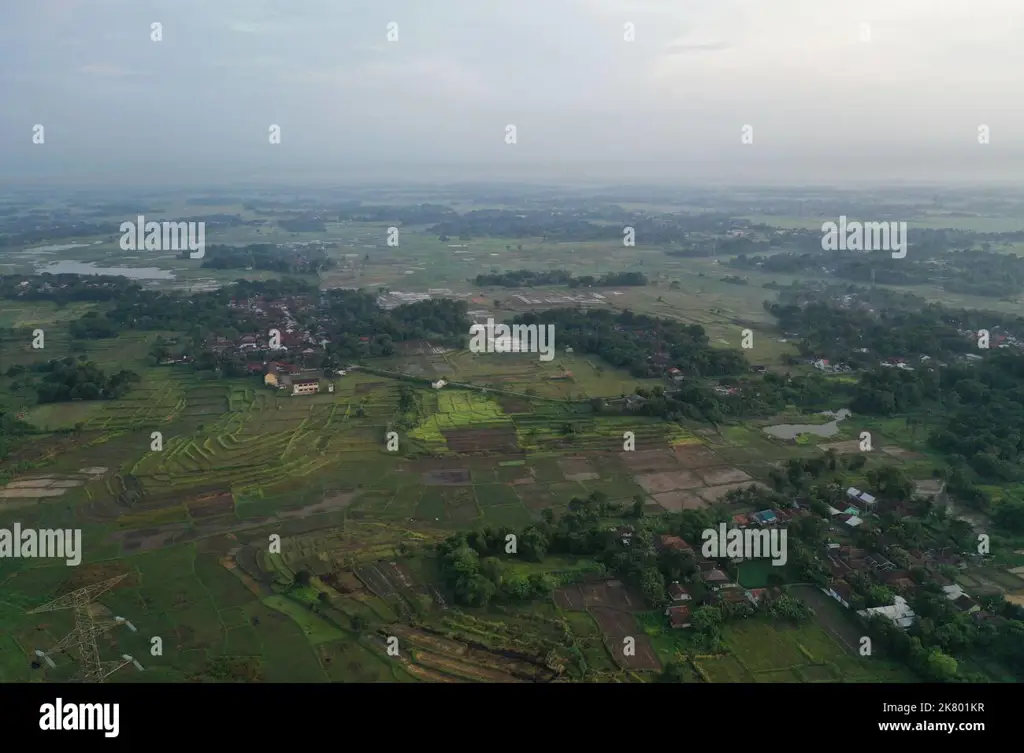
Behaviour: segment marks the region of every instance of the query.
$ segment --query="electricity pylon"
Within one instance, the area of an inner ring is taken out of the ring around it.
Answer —
[[[110,619],[94,617],[89,608],[96,598],[112,588],[128,575],[124,574],[71,592],[47,604],[32,610],[29,614],[75,609],[75,629],[48,651],[35,650],[35,654],[52,668],[56,666],[49,655],[77,647],[82,666],[79,677],[81,682],[100,682],[126,665],[133,664],[137,670],[144,670],[140,663],[127,654],[114,661],[101,661],[96,641],[98,636],[116,627],[125,626],[135,633],[136,627],[124,617]]]

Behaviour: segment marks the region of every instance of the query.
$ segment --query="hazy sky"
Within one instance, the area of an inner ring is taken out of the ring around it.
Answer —
[[[123,184],[380,179],[549,178],[728,183],[1007,179],[1019,176],[1024,163],[1024,0],[202,0],[3,0],[0,4],[0,178],[7,182],[44,177]],[[281,144],[269,144],[270,124],[281,126]],[[44,125],[45,144],[33,144],[33,125]],[[753,144],[741,143],[743,125],[753,126]],[[990,128],[990,144],[977,143],[981,124]],[[505,143],[508,124],[516,125],[517,144]],[[388,41],[388,22],[398,23],[398,41]],[[162,41],[151,40],[152,23],[162,23]],[[627,22],[635,28],[635,40],[625,40]]]

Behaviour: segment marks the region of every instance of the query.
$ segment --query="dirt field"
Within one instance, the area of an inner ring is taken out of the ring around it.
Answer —
[[[674,449],[674,454],[680,465],[689,469],[700,468],[717,465],[721,464],[721,460],[713,451],[702,445],[680,445]]]
[[[574,611],[581,612],[586,610],[582,593],[578,587],[574,585],[570,585],[555,590],[553,594],[555,604],[561,609],[568,611]]]
[[[848,454],[855,454],[860,452],[860,440],[848,440],[817,445],[818,449],[826,452],[831,449],[836,451],[839,455]]]
[[[562,472],[565,479],[569,481],[582,481],[598,479],[599,475],[594,469],[587,458],[581,457],[560,458],[557,463]]]
[[[758,486],[760,488],[766,488],[763,484],[747,482],[713,487],[707,487],[696,490],[696,494],[706,501],[712,503],[716,502],[722,499],[731,491],[738,489],[745,489],[752,485]]]
[[[662,668],[648,636],[642,634],[634,635],[633,656],[626,656],[624,637],[607,638],[605,642],[607,647],[617,664],[625,669],[638,670],[656,671]]]
[[[588,607],[611,607],[616,609],[633,611],[644,609],[643,599],[637,594],[632,593],[621,581],[615,580],[580,584],[579,588],[583,598],[584,604]]]
[[[221,495],[186,501],[185,505],[190,516],[194,518],[207,518],[230,514],[234,512],[234,501],[233,497],[229,492]]]
[[[738,469],[730,467],[715,467],[696,470],[695,473],[703,479],[704,485],[712,487],[729,484],[736,484],[750,480],[751,478],[748,474]]]
[[[898,460],[915,460],[923,458],[921,454],[896,446],[889,446],[887,447],[881,448],[884,453]]]
[[[424,472],[420,478],[424,486],[468,486],[472,483],[469,469],[450,469],[448,470],[439,470]]]
[[[446,430],[442,432],[447,442],[448,448],[454,452],[488,452],[519,453],[515,428],[507,427],[488,429],[464,429]]]
[[[510,397],[504,397],[499,400],[499,403],[506,414],[526,414],[533,413],[532,406],[528,400]]]
[[[643,633],[633,616],[625,611],[609,607],[593,607],[588,610],[598,623],[602,633],[607,638],[614,639],[629,636],[637,637]]]
[[[635,472],[652,472],[678,470],[680,466],[676,459],[674,452],[667,450],[641,450],[643,451],[625,452],[619,453],[619,457],[626,467]]]
[[[915,482],[915,492],[920,495],[929,497],[937,495],[941,490],[943,486],[943,481],[936,479],[930,479],[928,480],[920,480]]]
[[[684,509],[699,509],[707,507],[708,503],[695,494],[683,491],[671,491],[652,495],[654,500],[663,508],[668,511],[677,512]]]
[[[684,489],[692,489],[706,485],[701,479],[689,471],[674,471],[639,475],[634,477],[634,481],[648,493],[653,494]]]

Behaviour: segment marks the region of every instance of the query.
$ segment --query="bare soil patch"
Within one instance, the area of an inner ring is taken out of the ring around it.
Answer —
[[[533,412],[532,406],[528,400],[519,398],[509,397],[499,399],[499,403],[506,414],[527,414]]]
[[[37,488],[45,488],[54,483],[55,479],[48,477],[40,477],[36,478],[10,482],[6,486],[7,489],[19,489],[24,488],[28,489]]]
[[[738,489],[745,489],[752,485],[762,489],[766,489],[765,485],[754,482],[755,483],[744,483],[732,484],[714,487],[707,487],[702,489],[698,489],[696,493],[699,497],[710,503],[716,502],[722,499],[731,491]]]
[[[563,475],[568,474],[575,474],[591,472],[593,469],[588,458],[584,457],[567,457],[556,460],[558,467],[563,471]]]
[[[718,486],[728,484],[735,484],[751,480],[751,477],[746,473],[738,469],[730,467],[717,467],[697,470],[696,472],[703,480],[705,486]]]
[[[860,452],[860,440],[846,440],[816,445],[819,449],[826,453],[830,449],[841,455],[846,454],[854,454]]]
[[[643,635],[634,618],[629,612],[609,607],[590,607],[589,611],[598,623],[602,633],[607,638],[621,640],[622,637]]]
[[[943,489],[943,481],[936,479],[929,479],[927,480],[920,480],[915,482],[915,489],[916,493],[925,496],[935,496]]]
[[[349,491],[334,491],[326,493],[322,501],[296,509],[278,512],[278,517],[285,519],[295,519],[308,517],[314,515],[345,509],[355,499],[355,492]]]
[[[226,515],[233,513],[235,509],[233,496],[229,493],[224,493],[219,495],[187,501],[185,504],[190,516],[194,518],[208,518]]]
[[[482,429],[461,429],[442,431],[447,442],[448,448],[454,452],[464,453],[479,452],[498,452],[514,454],[522,454],[519,450],[516,433],[513,426]]]
[[[618,455],[623,463],[633,471],[645,472],[677,470],[680,466],[676,459],[674,452],[669,450],[642,450],[631,452],[623,452]]]
[[[461,467],[460,469],[441,470],[429,471],[422,474],[421,478],[424,485],[429,486],[467,486],[471,484],[470,471]]]
[[[668,511],[676,512],[686,509],[701,509],[707,507],[708,503],[693,493],[682,491],[671,491],[652,495],[653,499],[663,508]]]
[[[635,476],[633,480],[648,493],[653,494],[683,489],[693,489],[706,484],[691,471],[674,471],[648,474]]]
[[[896,446],[886,446],[888,447],[881,448],[884,453],[896,459],[903,460],[915,460],[923,458],[924,456],[918,453]]]
[[[661,669],[661,664],[648,637],[642,634],[633,636],[633,655],[627,656],[625,652],[626,643],[623,637],[607,638],[606,644],[617,664],[624,669],[653,671]]]
[[[713,451],[702,445],[681,445],[674,448],[675,457],[682,466],[689,469],[706,467],[720,464],[721,460]]]
[[[586,607],[610,607],[618,610],[633,611],[644,609],[643,600],[639,595],[631,592],[620,580],[609,580],[580,584],[579,589]]]
[[[6,489],[0,490],[0,499],[23,499],[62,496],[67,490],[62,488],[56,489],[49,489],[34,487],[32,488],[24,488]]]
[[[555,590],[553,595],[555,603],[559,608],[569,611],[585,611],[586,607],[583,595],[578,587],[574,585],[570,585]]]

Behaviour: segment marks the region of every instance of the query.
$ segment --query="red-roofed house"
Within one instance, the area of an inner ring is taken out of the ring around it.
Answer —
[[[686,605],[681,605],[668,608],[665,615],[668,616],[672,628],[689,628],[691,625],[691,619],[690,608]]]
[[[681,538],[677,536],[667,535],[662,535],[660,538],[660,546],[664,549],[673,549],[682,551],[691,550],[691,546]]]
[[[673,602],[679,602],[690,601],[692,597],[688,590],[677,582],[673,582],[668,589],[668,593]]]

